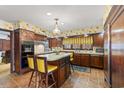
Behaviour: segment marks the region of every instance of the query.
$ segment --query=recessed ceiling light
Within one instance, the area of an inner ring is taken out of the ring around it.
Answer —
[[[49,12],[45,14],[49,15],[47,16],[53,15]]]

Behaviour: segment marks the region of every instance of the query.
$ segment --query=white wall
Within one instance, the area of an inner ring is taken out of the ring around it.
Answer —
[[[1,31],[0,29],[0,39],[5,39],[10,40],[10,37],[7,36],[10,35],[10,32]]]

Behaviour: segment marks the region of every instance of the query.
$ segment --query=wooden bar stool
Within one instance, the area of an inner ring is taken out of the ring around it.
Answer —
[[[35,62],[36,64],[34,55],[28,55],[27,58],[28,62],[28,66],[31,70],[32,72],[28,86],[29,88],[32,82],[33,83],[35,84],[35,87],[37,87],[37,83],[38,73],[36,67],[36,66]],[[35,80],[33,80],[34,77]]]
[[[43,83],[46,88],[48,87],[52,87],[55,86],[56,88],[56,83],[53,73],[57,68],[57,66],[49,65],[48,66],[47,61],[45,57],[36,57],[37,67],[38,72],[40,72],[41,78],[39,82],[39,88],[40,86],[43,87]],[[50,75],[53,83],[50,85],[49,84],[48,80],[49,81],[48,79],[50,79],[49,77]]]
[[[74,73],[74,68],[71,62],[74,60],[74,52],[71,52],[70,59],[70,65]]]

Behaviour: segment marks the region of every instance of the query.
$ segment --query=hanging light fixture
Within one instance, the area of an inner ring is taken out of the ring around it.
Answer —
[[[57,37],[60,35],[60,30],[58,26],[58,20],[60,19],[56,18],[54,19],[55,21],[55,27],[53,31],[53,35]]]

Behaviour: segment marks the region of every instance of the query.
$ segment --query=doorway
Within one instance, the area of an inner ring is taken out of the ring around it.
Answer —
[[[11,41],[11,37],[10,39],[11,35],[10,37],[11,33],[12,32],[1,30],[0,31],[0,77],[10,74],[11,70],[11,61],[12,63],[11,56],[11,42],[10,44]]]

